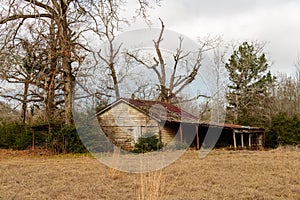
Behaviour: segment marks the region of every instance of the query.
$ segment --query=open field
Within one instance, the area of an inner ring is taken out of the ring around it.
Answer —
[[[300,150],[278,149],[269,151],[236,151],[214,150],[204,159],[199,159],[196,151],[188,151],[176,162],[162,170],[155,172],[143,174],[130,174],[113,170],[103,165],[91,156],[77,155],[42,156],[33,153],[4,150],[0,150],[0,199],[198,199],[296,199],[300,200]]]

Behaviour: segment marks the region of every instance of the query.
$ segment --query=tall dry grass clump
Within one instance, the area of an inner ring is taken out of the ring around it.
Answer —
[[[166,185],[165,177],[163,175],[162,169],[157,171],[150,172],[144,173],[140,173],[138,177],[139,181],[136,194],[138,200],[156,200],[165,199],[165,194],[166,196],[164,189]]]
[[[116,167],[118,164],[119,161],[120,163],[120,148],[116,147],[115,146],[114,151],[112,159],[112,167],[110,167],[109,172],[109,177],[113,178],[111,179],[116,179],[120,177],[120,173],[121,174],[119,170],[116,169]]]

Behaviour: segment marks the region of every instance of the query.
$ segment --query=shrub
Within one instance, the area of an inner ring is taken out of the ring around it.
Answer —
[[[161,149],[163,146],[159,139],[157,135],[155,135],[148,133],[150,134],[145,134],[145,136],[139,138],[137,143],[135,145],[135,150],[134,148],[133,152],[138,153],[144,153],[152,151],[155,151]]]
[[[86,148],[85,148],[80,139],[77,133],[76,128],[77,127],[73,126],[62,125],[61,127],[57,128],[51,129],[50,134],[46,142],[50,144],[52,150],[57,153],[82,153],[87,152]]]
[[[35,131],[34,137],[35,145],[41,147],[45,147],[57,153],[82,153],[87,151],[81,141],[74,126],[56,125],[58,126],[51,127],[50,132],[45,130],[39,131]],[[29,125],[19,122],[0,122],[0,148],[8,149],[23,150],[31,146],[32,146],[33,130]]]
[[[270,128],[270,130],[266,135],[265,146],[268,147],[274,148],[278,146],[279,145],[299,145],[300,143],[300,119],[296,116],[289,116],[285,113],[279,113],[279,114],[275,116],[272,120],[272,124]]]
[[[25,149],[29,146],[31,145],[32,137],[32,131],[30,127],[25,124],[17,122],[1,122],[0,127],[0,148],[7,148],[5,149],[11,148],[17,150],[21,150]]]

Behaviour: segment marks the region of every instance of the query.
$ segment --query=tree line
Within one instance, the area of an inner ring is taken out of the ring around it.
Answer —
[[[166,26],[160,18],[161,26],[159,35],[153,39],[154,51],[150,59],[144,57],[137,52],[121,52],[122,43],[116,43],[116,36],[125,27],[132,23],[131,19],[124,17],[123,11],[126,7],[126,2],[121,0],[92,0],[88,1],[70,0],[42,0],[38,1],[25,0],[17,2],[9,1],[1,8],[0,25],[0,77],[3,83],[13,85],[12,90],[2,85],[0,94],[3,99],[20,104],[21,111],[20,116],[22,122],[10,125],[3,122],[1,130],[7,140],[2,141],[2,147],[10,147],[15,145],[22,149],[29,144],[31,132],[28,126],[43,124],[57,124],[61,128],[49,130],[47,138],[40,136],[41,144],[50,143],[52,147],[57,146],[58,151],[71,151],[68,146],[74,138],[73,115],[75,96],[75,84],[86,81],[97,86],[93,91],[86,87],[81,87],[85,92],[94,97],[100,107],[105,106],[109,100],[122,97],[120,86],[125,74],[130,77],[130,64],[139,65],[151,71],[158,83],[150,87],[141,81],[136,84],[136,92],[132,94],[135,98],[148,98],[171,103],[189,102],[204,98],[204,103],[199,114],[201,118],[210,117],[211,110],[226,111],[226,122],[245,125],[265,127],[268,133],[267,138],[270,146],[274,147],[279,144],[299,144],[300,82],[300,60],[296,63],[297,69],[295,76],[288,76],[284,74],[273,75],[270,71],[270,63],[263,51],[264,45],[258,42],[244,42],[233,47],[232,51],[221,51],[221,38],[209,36],[199,40],[199,50],[193,54],[183,49],[184,37],[179,37],[177,42],[178,46],[172,54],[172,62],[168,61],[170,72],[166,69],[167,60],[164,56],[162,46]],[[216,83],[217,92],[211,96],[198,93],[193,96],[186,97],[182,93],[198,76],[206,53],[213,53],[212,68],[217,70]],[[142,17],[148,22],[148,10],[159,4],[159,1],[139,0],[136,4],[136,9],[131,14],[133,18]],[[88,80],[95,70],[100,68],[101,80]],[[19,126],[24,126],[22,133],[24,142],[8,138],[18,138]],[[120,67],[119,61],[121,56],[125,56],[126,63]],[[219,89],[226,78],[225,90],[222,94]],[[100,44],[106,42],[105,47],[92,44],[96,43]],[[219,121],[222,116],[219,113],[215,120]],[[93,43],[88,38],[88,34],[93,36]],[[80,144],[78,137],[73,143]],[[226,98],[220,98],[224,93]]]

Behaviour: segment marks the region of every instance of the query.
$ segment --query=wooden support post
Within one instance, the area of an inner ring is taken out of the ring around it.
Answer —
[[[258,148],[258,135],[259,134],[255,133],[255,144],[257,150]]]
[[[234,148],[235,150],[237,146],[236,145],[236,138],[235,133],[236,135],[235,130],[233,130],[233,140],[234,144]]]
[[[198,130],[199,126],[197,124],[195,125],[196,133],[197,147],[196,146],[197,150],[199,150],[200,146],[199,141],[199,135]]]
[[[159,135],[159,140],[161,144],[162,142],[162,135],[161,131],[162,129],[160,124],[158,122]]]
[[[251,139],[251,134],[249,134],[249,146],[250,148],[252,144]]]
[[[179,127],[180,131],[180,141],[182,144],[183,140],[183,136],[182,129],[182,125],[180,123],[180,129]]]
[[[244,142],[243,133],[241,133],[241,143],[243,149],[244,147]]]
[[[265,146],[265,132],[263,132],[262,139],[262,148],[266,147]]]
[[[258,133],[258,146],[261,147],[262,147],[263,141],[263,135],[260,133]]]

